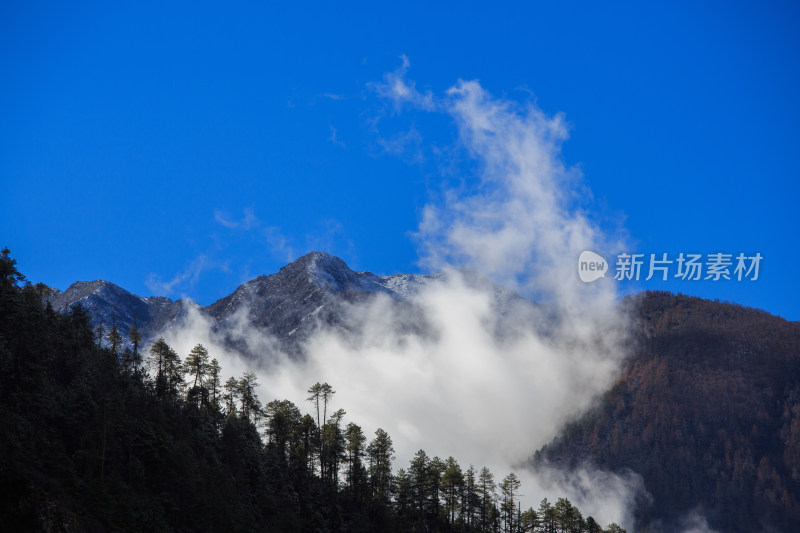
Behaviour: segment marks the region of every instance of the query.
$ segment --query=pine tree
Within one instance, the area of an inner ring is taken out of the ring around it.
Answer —
[[[295,438],[298,434],[298,429],[301,419],[300,410],[289,400],[279,401],[275,400],[267,404],[264,410],[268,420],[267,425],[268,447],[274,451],[281,465],[290,466],[297,446],[299,442],[295,443]]]
[[[197,387],[199,383],[202,387],[204,377],[207,372],[209,358],[207,349],[201,344],[197,344],[187,356],[184,362],[184,366],[187,373],[194,376],[194,380],[193,387]]]
[[[236,413],[236,401],[240,398],[239,385],[239,381],[233,377],[229,377],[224,386],[225,392],[223,399],[225,401],[226,409],[226,414],[230,415]]]
[[[18,287],[18,284],[25,281],[25,277],[16,269],[17,261],[10,256],[10,250],[5,246],[0,254],[0,283],[4,292],[9,287]]]
[[[352,422],[347,425],[345,432],[346,449],[348,460],[348,487],[352,496],[357,499],[360,499],[362,482],[365,478],[362,460],[365,454],[365,448],[366,438],[360,426]]]
[[[468,531],[475,523],[476,512],[480,505],[480,498],[477,491],[476,478],[476,472],[474,466],[470,465],[464,476],[464,488],[461,507],[461,511]]]
[[[245,418],[257,422],[261,415],[261,405],[256,395],[255,390],[258,384],[256,374],[252,372],[246,372],[238,383],[238,389],[242,415]]]
[[[339,466],[345,454],[345,439],[340,426],[341,421],[345,413],[344,409],[340,409],[332,414],[331,419],[322,427],[322,453],[320,457],[321,470],[322,478],[331,486],[335,486],[338,480]]]
[[[538,530],[540,523],[537,512],[531,507],[520,515],[519,528],[523,533],[534,533]],[[592,531],[591,533],[601,533]]]
[[[405,523],[413,520],[413,510],[415,504],[413,490],[413,484],[411,478],[405,469],[400,468],[395,476],[396,494],[395,502],[396,510],[400,522]]]
[[[505,523],[505,528],[508,533],[513,533],[515,524],[516,501],[515,496],[518,496],[518,492],[522,484],[513,472],[507,475],[500,485],[502,500],[501,510],[503,519]]]
[[[133,350],[132,348],[131,362],[134,375],[138,375],[138,367],[141,362],[141,356],[139,353],[139,348],[141,344],[141,334],[138,329],[136,314],[134,312],[133,318],[133,322],[129,331],[129,338],[132,344]]]
[[[537,513],[540,521],[540,526],[542,533],[556,533],[556,515],[555,510],[546,497],[540,503],[539,509]]]
[[[319,393],[323,403],[323,425],[325,425],[326,421],[327,406],[332,397],[335,393],[332,387],[327,383],[323,383],[320,387],[320,391]]]
[[[209,378],[208,382],[208,386],[211,399],[211,405],[213,410],[218,410],[219,408],[218,395],[220,386],[221,372],[221,368],[219,363],[215,357],[211,361],[208,367],[208,374]]]
[[[307,414],[302,417],[299,428],[300,438],[298,453],[304,465],[304,470],[309,473],[314,473],[315,463],[316,435],[318,434],[318,429],[313,418]]]
[[[102,349],[103,341],[104,337],[105,339],[106,334],[102,323],[98,323],[95,328],[95,338],[97,341],[97,346]]]
[[[317,426],[321,428],[320,417],[320,406],[322,385],[318,382],[313,385],[307,391],[310,395],[306,400],[311,402],[315,405],[317,413]]]
[[[108,334],[108,339],[112,355],[116,358],[120,357],[118,351],[120,345],[122,341],[122,337],[118,330],[116,326],[116,310],[112,315],[112,326]]]
[[[459,509],[459,503],[461,500],[461,495],[464,485],[464,477],[461,469],[456,460],[451,455],[445,462],[445,470],[442,476],[441,487],[445,502],[445,514],[448,521],[451,525],[455,524],[456,516]]]
[[[176,352],[166,343],[162,337],[157,340],[150,349],[150,365],[152,370],[156,372],[155,381],[157,395],[161,397],[165,395],[172,399],[176,398],[178,390],[183,382],[182,379],[182,372],[180,360]]]
[[[430,489],[430,514],[438,520],[440,516],[440,493],[442,477],[446,467],[445,462],[441,460],[437,455],[430,462],[428,466],[428,474],[427,479]]]
[[[579,510],[566,498],[563,497],[558,499],[553,508],[556,520],[559,525],[560,530],[565,533],[571,533],[575,532],[580,533],[583,523],[583,519]]]
[[[198,406],[207,403],[207,390],[205,387],[205,377],[208,371],[208,360],[209,358],[207,349],[201,344],[197,344],[186,357],[183,365],[185,373],[194,377],[194,382],[187,395],[187,400],[191,399],[195,399]]]
[[[586,533],[603,533],[602,528],[591,515],[586,518]]]
[[[320,418],[320,409],[322,385],[320,382],[317,382],[308,389],[309,396],[306,401],[312,402],[316,408],[316,422],[317,432],[315,440],[317,457],[321,457],[322,453],[322,426]],[[323,467],[320,463],[320,469]]]
[[[133,353],[130,348],[126,346],[120,358],[123,371],[133,374]]]
[[[490,512],[493,506],[496,485],[494,481],[494,477],[492,473],[487,467],[483,467],[479,475],[478,486],[478,491],[480,498],[480,504],[481,530],[485,532],[490,524]]]
[[[375,500],[382,503],[388,503],[390,495],[392,479],[391,466],[394,456],[394,450],[392,440],[386,431],[380,428],[375,431],[375,437],[370,443],[367,448],[367,454],[369,458],[369,476],[372,493]]]
[[[408,472],[411,479],[412,491],[416,508],[418,520],[422,526],[425,522],[426,513],[429,506],[430,494],[429,470],[430,460],[424,450],[420,449],[411,460]]]

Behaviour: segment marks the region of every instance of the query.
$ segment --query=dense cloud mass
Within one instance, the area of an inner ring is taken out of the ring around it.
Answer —
[[[568,137],[562,116],[549,116],[532,104],[523,105],[491,96],[477,81],[460,81],[441,98],[419,92],[405,76],[409,64],[405,58],[402,67],[371,87],[400,113],[407,106],[452,117],[458,128],[458,139],[479,167],[478,185],[471,190],[449,189],[424,208],[417,234],[421,265],[447,274],[438,281],[427,284],[411,298],[412,307],[425,324],[424,333],[403,327],[405,318],[389,296],[382,295],[342,309],[348,329],[322,327],[303,345],[307,356],[302,362],[281,353],[275,341],[251,326],[245,312],[238,317],[235,335],[265,357],[254,363],[227,351],[200,313],[191,311],[183,327],[166,339],[183,354],[200,341],[220,360],[227,374],[239,374],[256,365],[263,399],[286,398],[308,411],[306,388],[318,381],[328,382],[337,390],[332,407],[346,409],[347,417],[371,433],[380,426],[392,436],[397,454],[395,468],[404,467],[420,447],[430,455],[453,456],[463,465],[489,466],[499,480],[513,469],[523,481],[523,504],[536,506],[543,495],[566,495],[602,523],[618,522],[631,528],[630,514],[634,495],[643,488],[638,475],[619,476],[587,467],[575,472],[527,471],[523,465],[532,452],[552,439],[565,422],[579,415],[613,383],[624,355],[625,317],[618,310],[614,284],[608,280],[583,285],[575,272],[580,251],[605,248],[609,242],[577,207],[580,174],[561,163],[560,144]],[[473,283],[462,273],[475,271],[540,303],[536,306],[509,300],[499,306],[496,285]]]

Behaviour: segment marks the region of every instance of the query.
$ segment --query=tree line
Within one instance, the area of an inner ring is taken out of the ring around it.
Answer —
[[[257,376],[250,372],[223,381],[221,364],[199,343],[183,359],[162,337],[142,354],[142,338],[135,321],[128,332],[119,332],[114,320],[108,333],[93,328],[86,310],[75,305],[65,314],[55,312],[46,300],[48,287],[27,283],[6,247],[0,256],[0,419],[0,524],[18,531],[137,531],[148,529],[163,531],[408,531],[538,533],[623,532],[615,523],[603,529],[591,516],[585,517],[566,497],[523,510],[520,504],[521,483],[513,472],[498,482],[488,468],[463,467],[453,458],[430,457],[420,449],[406,467],[393,471],[394,449],[391,437],[381,428],[369,437],[356,422],[345,423],[345,410],[333,409],[335,390],[325,382],[308,387],[309,414],[289,400],[273,400],[263,405],[256,394]]]

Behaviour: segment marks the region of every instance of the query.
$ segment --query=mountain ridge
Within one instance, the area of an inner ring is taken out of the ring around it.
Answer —
[[[88,311],[94,325],[102,327],[103,331],[109,331],[114,324],[125,338],[135,321],[143,337],[147,339],[155,338],[171,325],[176,324],[192,304],[187,300],[172,300],[166,297],[159,296],[141,297],[111,282],[104,280],[96,280],[88,282],[79,281],[73,283],[64,292],[54,288],[48,297],[48,301],[56,311],[63,312],[76,303],[80,303]]]
[[[329,326],[348,327],[342,319],[341,305],[363,303],[379,294],[391,297],[400,313],[408,310],[409,300],[427,284],[445,281],[447,274],[400,274],[380,276],[367,271],[352,271],[341,258],[322,252],[311,252],[280,268],[276,273],[258,276],[240,285],[231,293],[204,307],[186,299],[174,300],[161,296],[141,297],[109,281],[101,280],[75,282],[63,292],[55,289],[47,298],[56,311],[63,312],[78,302],[86,307],[95,325],[108,332],[114,323],[124,338],[135,319],[146,345],[153,342],[171,328],[178,327],[191,309],[197,310],[211,321],[213,330],[225,338],[227,344],[246,354],[248,349],[243,340],[230,336],[231,325],[241,319],[241,312],[246,312],[249,323],[279,340],[283,350],[297,354],[299,345],[322,323]],[[498,302],[524,299],[512,291],[493,285]],[[491,283],[476,274],[470,273],[465,275],[469,283],[479,286]],[[420,331],[419,319],[406,312],[412,329]]]

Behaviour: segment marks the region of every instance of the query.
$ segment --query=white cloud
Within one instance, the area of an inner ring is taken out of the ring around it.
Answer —
[[[214,211],[214,217],[217,222],[226,228],[231,229],[240,229],[246,231],[261,226],[259,219],[256,216],[252,208],[245,208],[241,219],[237,220],[232,218],[225,212],[219,209]]]
[[[205,272],[216,271],[232,275],[234,270],[239,273],[239,282],[247,281],[252,278],[246,260],[236,261],[236,259],[226,255],[230,239],[237,239],[251,242],[251,248],[282,261],[290,262],[297,257],[292,241],[277,227],[264,224],[255,213],[254,208],[244,208],[238,218],[220,209],[214,210],[214,220],[225,229],[224,239],[215,233],[211,235],[212,244],[179,272],[165,280],[155,273],[151,273],[145,282],[146,286],[156,295],[165,296],[179,295],[189,299],[192,291]]]
[[[417,129],[412,126],[406,131],[400,132],[390,138],[378,138],[377,143],[381,147],[382,153],[400,157],[410,163],[420,163],[424,162],[425,158],[421,148],[423,140],[421,135]]]
[[[152,291],[154,295],[164,296],[172,295],[179,291],[184,291],[192,287],[199,279],[202,273],[212,268],[209,258],[205,255],[200,255],[190,262],[185,269],[167,281],[161,280],[159,276],[152,272],[144,283]]]
[[[327,381],[337,390],[333,407],[347,410],[347,420],[357,422],[370,434],[380,426],[390,433],[398,453],[395,468],[405,467],[416,450],[423,447],[429,455],[454,456],[463,465],[489,466],[499,481],[512,469],[525,481],[523,503],[535,506],[544,494],[553,499],[566,494],[584,511],[606,522],[615,521],[629,528],[632,497],[641,491],[641,479],[634,474],[618,475],[586,467],[573,472],[543,471],[537,474],[519,468],[534,450],[553,439],[564,424],[586,410],[614,382],[624,355],[626,319],[617,310],[613,283],[580,284],[574,267],[581,249],[603,249],[606,239],[582,211],[573,208],[580,189],[580,174],[561,163],[560,145],[568,136],[562,115],[549,116],[532,104],[523,105],[493,97],[475,81],[460,81],[440,98],[418,91],[414,82],[406,79],[409,62],[404,56],[401,67],[372,86],[379,96],[393,101],[398,112],[405,106],[442,113],[454,120],[460,141],[481,169],[477,188],[446,189],[441,198],[424,206],[417,234],[422,264],[448,272],[447,281],[431,284],[413,299],[415,320],[424,322],[426,334],[403,326],[408,317],[387,297],[379,296],[365,304],[348,306],[343,312],[349,331],[325,327],[306,342],[307,359],[298,362],[279,352],[276,341],[249,324],[244,313],[236,319],[235,333],[266,356],[262,361],[245,361],[208,333],[210,325],[194,314],[173,340],[185,351],[198,342],[207,342],[224,366],[239,374],[248,365],[259,370],[262,400],[289,398],[305,411],[306,388],[318,381]],[[454,268],[468,267],[542,300],[543,307],[511,303],[499,314],[494,287],[469,283]]]
[[[346,147],[345,143],[338,138],[338,132],[336,128],[331,124],[329,124],[330,134],[328,140],[334,144],[343,148],[347,148]]]
[[[567,497],[586,517],[591,515],[596,521],[604,526],[615,522],[633,533],[634,518],[633,513],[637,499],[646,500],[651,498],[644,486],[643,478],[637,473],[630,471],[617,474],[602,470],[588,464],[584,464],[570,471],[551,467],[544,467],[535,472],[523,472],[519,478],[529,486],[542,493]]]
[[[386,73],[383,77],[383,81],[368,84],[380,96],[387,99],[395,104],[395,110],[399,112],[404,104],[408,104],[414,107],[432,111],[436,108],[436,100],[430,91],[426,91],[422,93],[417,90],[415,82],[406,80],[405,75],[410,67],[410,63],[406,55],[401,56],[402,63],[400,67],[391,73]]]
[[[344,95],[332,93],[323,93],[321,96],[328,99],[336,101],[338,101],[346,99]]]
[[[700,512],[700,511],[696,509],[683,517],[680,522],[680,526],[682,533],[719,533],[718,531],[713,529],[708,525],[707,520]]]
[[[257,217],[253,208],[244,208],[240,219],[234,219],[221,210],[215,210],[214,216],[216,221],[227,229],[245,233],[255,233],[257,241],[264,245],[271,255],[286,261],[290,261],[296,258],[296,253],[290,239],[276,226],[266,225]]]
[[[214,215],[216,221],[222,225],[227,228],[232,229],[239,227],[239,222],[230,218],[227,214],[220,210],[215,210]]]

